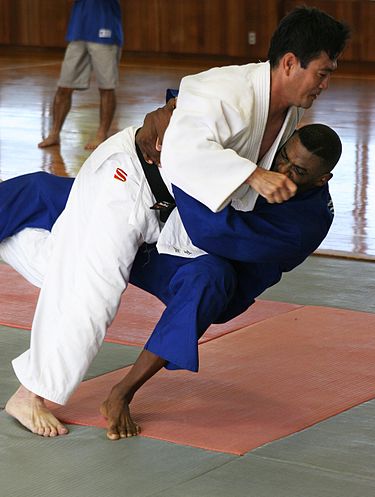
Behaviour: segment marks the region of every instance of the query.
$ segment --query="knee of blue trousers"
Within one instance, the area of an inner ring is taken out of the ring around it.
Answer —
[[[170,291],[173,296],[180,293],[185,295],[189,294],[189,297],[198,302],[202,305],[206,302],[216,309],[218,313],[223,312],[236,290],[237,282],[237,275],[232,265],[227,261],[218,257],[210,255],[206,255],[192,260],[192,262],[180,268],[175,274],[170,282]],[[211,312],[209,317],[214,318]],[[216,313],[213,308],[213,313]]]
[[[198,340],[219,315],[224,312],[236,288],[237,282],[236,274],[232,266],[225,260],[211,256],[203,256],[188,263],[179,268],[171,279],[169,286],[169,297],[167,307],[147,343],[146,348],[167,361],[167,369],[186,369],[197,372],[199,366],[198,349]]]
[[[237,288],[237,275],[232,265],[227,261],[218,257],[207,255],[198,258],[180,268],[171,279],[169,291],[172,296],[167,307],[174,319],[179,316],[182,330],[194,340],[198,340],[212,323],[226,310]]]

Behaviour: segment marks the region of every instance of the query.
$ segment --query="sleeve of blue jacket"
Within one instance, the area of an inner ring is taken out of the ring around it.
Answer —
[[[39,228],[50,230],[58,217],[65,207],[74,178],[59,177],[45,172],[36,172],[19,176],[0,183],[0,241],[19,232],[26,227]]]
[[[254,210],[250,212],[237,211],[229,206],[217,213],[212,212],[202,204],[174,186],[173,189],[178,209],[185,227],[194,244],[207,252],[230,259],[245,262],[265,263],[269,262],[282,264],[284,271],[290,270],[301,262],[318,247],[326,235],[332,222],[333,214],[328,206],[330,199],[328,187],[316,188],[303,194],[299,194],[288,201],[281,204],[270,204],[263,198],[259,197]]]

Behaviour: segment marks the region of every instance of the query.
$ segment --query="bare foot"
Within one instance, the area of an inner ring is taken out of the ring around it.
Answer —
[[[16,392],[8,401],[5,407],[5,410],[8,414],[16,419],[24,426],[33,433],[46,437],[54,437],[60,435],[64,435],[68,433],[68,429],[46,408],[43,398],[29,391],[25,387],[21,386]]]
[[[60,144],[60,140],[59,135],[49,134],[46,138],[39,143],[38,142],[38,147],[40,148],[44,148],[55,145],[59,145]]]
[[[108,429],[107,432],[107,437],[111,440],[117,440],[121,438],[125,438],[135,436],[139,434],[141,430],[139,426],[133,421],[130,414],[129,405],[130,401],[123,397],[118,395],[115,388],[114,388],[107,399],[102,404],[100,408],[100,412],[107,420]]]
[[[92,150],[96,149],[99,145],[107,139],[107,135],[97,134],[96,138],[92,140],[91,140],[84,146],[85,150]]]

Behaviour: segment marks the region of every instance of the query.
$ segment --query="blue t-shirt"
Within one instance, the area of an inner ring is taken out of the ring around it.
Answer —
[[[75,0],[72,10],[66,37],[67,41],[84,41],[107,44],[114,44],[122,46],[123,42],[123,38],[121,14],[121,9],[119,0]]]

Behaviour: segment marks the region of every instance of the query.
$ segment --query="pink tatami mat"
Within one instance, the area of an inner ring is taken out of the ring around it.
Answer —
[[[147,340],[164,309],[164,305],[155,297],[129,284],[129,287],[125,293],[118,313],[106,336],[106,341],[129,345],[142,346]],[[1,283],[0,296],[0,324],[16,328],[30,329],[38,295],[40,291],[29,283],[12,269],[4,264],[0,264],[0,279]],[[225,324],[211,326],[207,331],[201,341],[204,342],[254,323],[302,307],[298,305],[279,302],[263,301],[257,301],[247,312]]]
[[[207,449],[237,454],[243,454],[266,443],[296,432],[358,404],[375,397],[375,314],[320,307],[304,307],[266,320],[204,344],[200,348],[201,369],[199,373],[161,371],[139,391],[133,401],[132,410],[134,418],[142,427],[144,436]],[[120,380],[128,369],[113,372],[83,383],[65,407],[59,407],[55,412],[64,422],[105,427],[105,421],[98,412],[100,402],[105,399],[112,385]],[[125,440],[113,443],[127,444]]]

